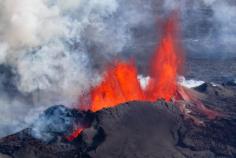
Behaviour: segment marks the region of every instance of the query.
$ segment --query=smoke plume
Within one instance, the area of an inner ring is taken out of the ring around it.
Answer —
[[[173,10],[179,9],[183,35],[183,42],[189,55],[194,56],[202,55],[203,57],[210,56],[235,56],[236,28],[236,4],[234,0],[200,0],[198,1],[190,0],[106,0],[23,0],[19,1],[15,0],[0,0],[0,99],[1,103],[0,110],[1,115],[0,120],[0,136],[6,135],[22,128],[33,120],[31,117],[25,117],[36,113],[52,105],[59,104],[64,104],[70,106],[77,102],[78,96],[87,91],[91,87],[99,83],[103,74],[104,67],[115,59],[124,58],[128,58],[132,56],[137,59],[137,63],[140,69],[145,73],[145,66],[143,61],[147,59],[153,51],[159,35],[159,28],[157,24],[159,20],[167,15]]]
[[[40,109],[44,109],[50,105],[63,104],[70,106],[77,101],[79,95],[86,91],[92,86],[96,85],[100,80],[103,70],[103,66],[119,56],[125,47],[132,45],[132,35],[131,30],[140,26],[144,26],[148,24],[146,18],[152,21],[151,2],[146,6],[142,6],[143,2],[116,0],[71,0],[67,1],[59,0],[24,0],[20,1],[10,0],[0,0],[0,65],[2,66],[1,89],[1,105],[0,110],[2,114],[0,120],[1,135],[9,134],[21,128],[29,122],[26,116]]]
[[[182,9],[183,16],[182,17],[183,25],[184,41],[187,48],[189,54],[193,56],[199,57],[199,55],[204,58],[216,58],[220,57],[227,58],[236,56],[235,48],[236,38],[236,2],[233,0],[228,0],[224,1],[218,0],[211,0],[189,1],[185,0],[185,4]]]

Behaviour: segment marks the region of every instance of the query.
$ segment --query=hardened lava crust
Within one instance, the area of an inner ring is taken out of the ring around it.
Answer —
[[[3,158],[145,158],[226,158],[236,158],[236,115],[236,86],[228,83],[220,85],[206,83],[194,89],[203,95],[202,99],[203,103],[211,109],[218,111],[221,115],[217,118],[210,120],[199,114],[195,114],[197,118],[204,121],[204,125],[197,125],[190,119],[184,116],[174,104],[163,101],[157,101],[156,103],[142,102],[130,102],[111,108],[102,110],[95,113],[85,112],[81,112],[61,106],[54,106],[42,116],[43,120],[47,120],[54,119],[48,122],[41,136],[50,136],[45,139],[36,138],[32,133],[34,125],[20,132],[1,139],[0,142],[0,157]],[[88,125],[79,136],[72,141],[67,141],[66,136],[73,126],[78,120],[84,124]],[[55,123],[59,124],[65,130],[57,130]],[[54,113],[54,117],[49,115]]]

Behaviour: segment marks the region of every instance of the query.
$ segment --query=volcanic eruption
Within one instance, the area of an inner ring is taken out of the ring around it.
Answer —
[[[63,158],[67,157],[76,158],[115,158],[126,157],[130,158],[145,157],[155,158],[170,157],[178,158],[211,157],[216,158],[220,157],[229,158],[236,156],[236,151],[235,132],[234,127],[236,123],[235,115],[236,111],[234,104],[236,91],[235,85],[221,85],[210,83],[204,83],[197,87],[189,88],[180,83],[179,78],[183,76],[185,63],[185,53],[182,44],[184,41],[182,38],[180,20],[178,11],[172,11],[162,22],[158,23],[161,33],[153,53],[148,60],[144,61],[147,66],[147,70],[143,74],[138,67],[135,58],[126,59],[120,58],[116,58],[106,63],[104,71],[101,71],[101,80],[95,84],[91,84],[88,89],[77,95],[76,91],[70,92],[76,95],[77,99],[73,105],[67,107],[63,105],[56,105],[49,108],[42,112],[36,120],[27,128],[15,134],[0,139],[0,153],[16,158]],[[81,44],[77,42],[74,47]]]
[[[163,27],[163,34],[154,54],[150,62],[150,72],[149,76],[152,78],[148,81],[148,85],[143,90],[138,79],[138,71],[135,65],[135,61],[115,61],[115,65],[108,66],[107,70],[104,75],[101,84],[91,89],[90,93],[90,102],[86,103],[89,104],[91,110],[95,112],[104,108],[112,107],[129,101],[149,101],[154,102],[159,99],[164,99],[168,101],[175,97],[177,90],[177,78],[183,63],[183,56],[179,49],[179,47],[177,44],[177,32],[178,30],[177,17],[171,16],[165,23]]]
[[[119,60],[115,61],[113,65],[109,65],[106,72],[104,73],[103,78],[100,84],[92,88],[88,94],[88,97],[82,96],[78,105],[83,110],[87,109],[95,112],[107,108],[117,106],[120,104],[131,101],[145,101],[154,102],[160,99],[163,99],[167,101],[182,100],[180,99],[190,102],[200,102],[200,100],[198,101],[192,97],[194,94],[185,88],[182,87],[178,82],[178,78],[181,74],[184,62],[184,57],[178,40],[179,36],[178,20],[177,16],[173,14],[164,22],[163,29],[163,33],[159,44],[157,44],[154,54],[149,62],[150,64],[150,75],[149,73],[150,79],[148,79],[146,87],[142,87],[140,82],[138,79],[138,74],[139,74],[134,61],[133,60],[127,61],[123,61]],[[206,109],[203,104],[200,108]]]
[[[182,69],[184,62],[184,57],[179,42],[179,30],[178,19],[174,11],[164,23],[163,28],[163,33],[159,44],[157,44],[154,54],[150,61],[150,78],[147,84],[143,89],[140,82],[138,79],[138,71],[135,64],[135,61],[115,61],[113,65],[109,65],[100,84],[92,88],[88,94],[88,96],[82,96],[78,105],[80,110],[91,110],[93,113],[103,109],[117,106],[130,101],[140,101],[155,102],[158,100],[163,99],[168,102],[171,101],[175,103],[185,115],[193,120],[197,124],[204,124],[202,122],[190,114],[191,110],[187,108],[187,104],[193,106],[202,113],[212,119],[220,115],[216,112],[205,107],[198,98],[196,93],[192,90],[186,88],[178,83],[178,77],[182,71]],[[81,133],[83,129],[79,128],[71,135],[69,140],[73,140],[75,138]]]

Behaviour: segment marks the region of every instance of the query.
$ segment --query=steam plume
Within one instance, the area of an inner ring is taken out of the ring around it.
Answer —
[[[181,13],[183,38],[188,54],[195,56],[203,55],[203,57],[214,56],[236,56],[235,50],[236,34],[236,4],[234,0],[199,0],[197,1],[191,0],[95,0],[19,0],[0,0],[0,102],[1,100],[0,111],[1,114],[0,121],[1,136],[14,132],[33,120],[24,117],[40,109],[44,109],[51,105],[60,104],[70,105],[77,101],[79,95],[86,91],[91,87],[99,83],[103,70],[104,65],[111,62],[115,58],[127,58],[131,56],[135,56],[138,66],[145,73],[143,62],[153,52],[158,35],[156,37],[159,28],[155,25],[157,20],[164,17],[173,9],[178,9]]]
[[[108,62],[113,58],[119,56],[119,53],[132,42],[132,36],[131,29],[140,25],[145,25],[145,19],[152,16],[149,5],[146,9],[139,4],[143,1],[136,5],[133,0],[129,2],[114,0],[71,0],[67,1],[59,0],[24,0],[20,1],[10,0],[0,0],[0,63],[3,67],[2,74],[11,74],[10,79],[3,78],[1,92],[1,105],[0,110],[3,114],[0,120],[0,127],[3,128],[1,135],[8,134],[18,129],[12,124],[19,125],[24,125],[29,121],[24,118],[32,110],[40,109],[43,105],[43,110],[50,105],[61,104],[71,105],[78,100],[78,96],[99,82],[102,71],[102,66]],[[9,92],[7,84],[11,85],[13,90]]]

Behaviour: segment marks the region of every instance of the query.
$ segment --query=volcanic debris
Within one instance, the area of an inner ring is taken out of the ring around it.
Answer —
[[[236,90],[234,86],[224,85],[215,85],[207,83],[195,89],[205,95],[203,102],[211,108],[220,111],[223,115],[217,119],[211,120],[204,119],[204,126],[197,126],[190,120],[185,118],[176,106],[161,100],[154,103],[133,101],[115,107],[102,110],[95,113],[77,111],[79,110],[69,109],[61,105],[52,107],[45,111],[31,127],[13,135],[0,139],[0,157],[13,158],[127,158],[207,158],[236,158],[236,114],[235,95]],[[70,142],[65,138],[76,128],[85,128],[80,135]]]

